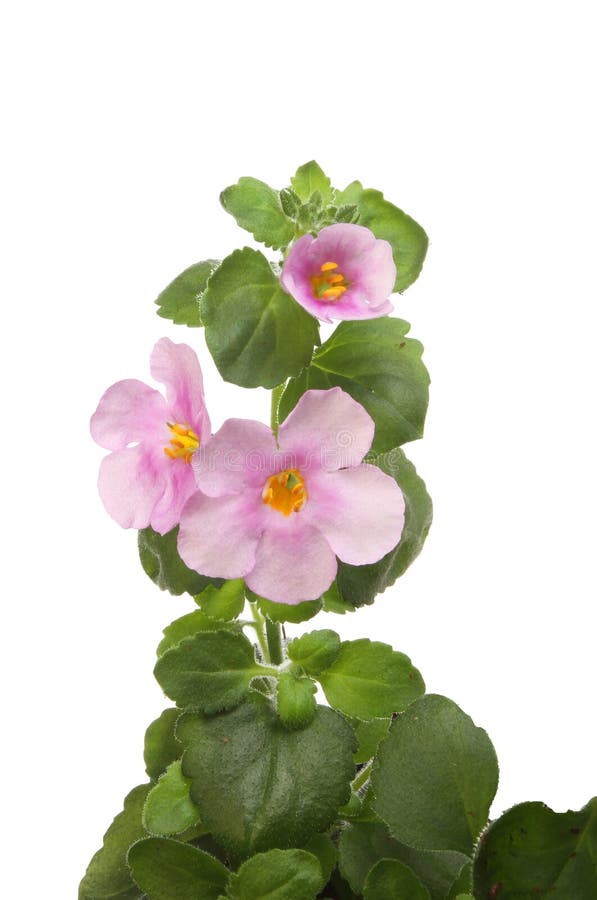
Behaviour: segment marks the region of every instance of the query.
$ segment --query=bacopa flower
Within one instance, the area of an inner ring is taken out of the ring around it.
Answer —
[[[388,299],[393,290],[396,277],[396,270],[390,244],[384,240],[377,239],[369,229],[355,224],[336,224],[323,228],[315,238],[309,234],[302,236],[291,249],[281,272],[281,285],[295,300],[313,315],[326,322],[336,319],[359,319],[380,317],[394,309]]]
[[[182,512],[178,542],[179,553],[188,566],[205,575],[224,578],[244,578],[252,592],[274,601],[291,604],[317,598],[328,589],[336,576],[337,558],[358,565],[375,562],[397,545],[404,525],[404,498],[395,480],[373,465],[361,463],[373,440],[374,423],[365,409],[339,388],[307,391],[280,428],[277,443],[270,429],[257,421],[229,419],[193,460],[199,490],[189,499]]]
[[[204,401],[202,373],[195,352],[187,345],[174,343],[166,337],[156,343],[150,358],[151,376],[166,387],[166,397],[141,381],[130,379],[117,382],[104,393],[91,420],[91,434],[97,443],[112,451],[101,463],[98,484],[100,495],[109,514],[123,527],[140,529],[150,525],[163,535],[178,523],[183,506],[196,488],[191,460],[202,442],[210,436],[210,422]]]

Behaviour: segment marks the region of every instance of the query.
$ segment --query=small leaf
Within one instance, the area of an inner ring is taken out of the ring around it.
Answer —
[[[339,655],[340,649],[340,638],[336,632],[326,629],[306,633],[290,642],[288,646],[288,657],[302,667],[307,674],[316,676],[331,665]]]
[[[312,389],[326,389],[339,386],[365,407],[375,422],[375,435],[372,448],[372,453],[381,453],[422,437],[428,402],[429,376],[422,359],[423,348],[420,342],[406,336],[411,326],[403,320],[385,317],[376,319],[341,322],[326,342],[316,350],[309,366],[296,377],[291,378],[280,401],[279,414],[280,423],[287,417],[305,391]]]
[[[368,874],[364,885],[363,896],[364,900],[387,900],[392,897],[396,898],[403,897],[409,900],[430,900],[429,892],[412,870],[403,863],[393,859],[385,859],[379,861]]]
[[[356,744],[353,732],[344,720],[329,708],[318,706],[313,721],[301,730],[289,731],[283,726],[270,702],[261,694],[250,690],[246,700],[232,711],[208,718],[189,713],[181,717],[177,733],[184,745],[183,773],[192,779],[191,796],[199,807],[203,824],[223,846],[242,856],[273,848],[304,844],[313,834],[324,831],[334,820],[337,810],[350,796],[350,782],[354,775],[353,753]]]
[[[555,900],[593,900],[597,895],[597,797],[578,812],[556,813],[542,803],[530,802],[515,806],[490,825],[481,840],[474,866],[474,896],[491,896],[491,890],[499,900],[510,898],[545,897]]]
[[[357,205],[360,215],[359,224],[369,228],[377,238],[386,240],[391,244],[397,273],[394,291],[403,291],[415,281],[421,271],[428,247],[428,238],[422,227],[408,215],[385,199],[381,192],[373,189],[363,189],[359,182],[354,182],[337,195],[337,203]]]
[[[364,763],[376,755],[379,744],[387,735],[391,721],[391,718],[376,718],[369,720],[362,720],[350,717],[349,721],[357,736],[359,745],[357,753],[355,755],[355,763],[359,764]]]
[[[186,639],[168,651],[158,660],[154,670],[155,676],[165,693],[180,706],[186,706],[208,714],[233,707],[239,703],[247,692],[252,678],[270,671],[256,664],[253,646],[243,634],[224,631],[198,633]]]
[[[335,221],[339,223],[349,223],[353,224],[357,222],[360,216],[358,208],[356,204],[343,204],[336,210]]]
[[[170,764],[166,771],[160,778],[157,785],[153,787],[146,799],[143,811],[143,824],[146,831],[154,835],[179,835],[199,822],[199,810],[190,797],[190,781],[182,773],[180,759]]]
[[[286,246],[293,239],[294,229],[283,210],[278,193],[262,181],[249,177],[241,177],[237,184],[227,188],[220,194],[220,200],[225,210],[233,216],[241,227],[252,233],[256,240],[276,249]]]
[[[436,852],[416,850],[391,838],[384,823],[374,821],[353,823],[341,833],[338,848],[340,870],[357,894],[361,895],[368,873],[380,859],[397,859],[409,867],[429,891],[432,900],[445,900],[454,884],[459,883],[460,874],[470,861],[466,855],[452,851]]]
[[[236,875],[231,878],[229,893],[231,900],[315,900],[316,896],[324,884],[319,860],[312,854],[304,850],[283,850],[275,849],[254,856],[243,864]]]
[[[144,750],[144,759],[148,776],[153,780],[157,780],[172,762],[180,758],[182,754],[182,747],[175,736],[175,726],[180,713],[179,708],[168,708],[162,712],[160,716],[150,724],[145,733]]]
[[[296,219],[301,206],[301,202],[299,197],[291,188],[280,190],[280,200],[283,211],[292,220]]]
[[[93,857],[79,888],[79,900],[138,900],[142,895],[133,882],[127,863],[127,851],[132,843],[146,834],[142,824],[142,810],[147,795],[151,788],[150,784],[135,787],[125,798],[123,811],[116,817],[104,836],[103,846]]]
[[[372,771],[372,786],[375,797],[374,810],[387,824],[396,839],[416,848],[431,850],[454,850],[470,855],[479,833],[485,825],[498,782],[498,768],[494,749],[485,731],[477,727],[452,701],[437,695],[428,695],[416,701],[393,723],[387,738],[381,745]]]
[[[185,592],[194,595],[198,594],[211,584],[221,585],[223,581],[205,577],[188,568],[181,559],[178,553],[177,546],[178,526],[163,536],[150,527],[140,530],[138,534],[138,546],[140,559],[143,569],[153,582],[162,590],[166,590],[175,595],[180,595]]]
[[[313,160],[298,168],[291,181],[292,188],[303,202],[309,201],[314,192],[319,192],[322,202],[326,204],[333,200],[333,192],[330,180],[316,162]]]
[[[407,656],[392,649],[389,645],[364,639],[341,643],[338,659],[318,677],[330,705],[346,715],[359,718],[386,717],[404,709],[424,692],[424,683],[418,671]]]
[[[247,597],[252,602],[256,602],[261,612],[274,622],[289,622],[295,624],[299,624],[312,618],[319,612],[322,606],[322,600],[305,601],[295,605],[277,603],[258,596],[247,590]]]
[[[245,602],[244,583],[242,579],[233,579],[225,582],[219,589],[212,586],[207,587],[195,600],[206,615],[214,619],[229,621],[235,619],[242,613]]]
[[[315,698],[316,686],[310,678],[296,676],[287,672],[282,674],[278,677],[277,690],[277,701],[279,718],[288,729],[302,728],[311,722],[316,712],[316,703]]]
[[[157,656],[161,657],[169,650],[177,646],[186,638],[201,632],[225,630],[232,630],[239,627],[232,623],[228,623],[211,618],[200,610],[196,610],[175,620],[163,630],[164,636],[157,648]],[[214,587],[207,590],[216,590]]]
[[[314,855],[318,858],[321,868],[323,876],[323,884],[327,883],[330,878],[337,861],[337,855],[336,846],[328,834],[315,834],[309,840],[302,849]]]
[[[175,324],[182,324],[191,327],[199,327],[203,324],[200,313],[200,301],[206,289],[209,278],[218,266],[220,261],[211,259],[190,266],[172,281],[160,294],[155,302],[159,306],[158,315],[164,318],[172,320]]]
[[[354,612],[357,607],[341,595],[336,580],[325,593],[322,598],[323,607],[324,611],[343,615],[348,612]]]
[[[359,606],[372,603],[376,596],[400,578],[420,553],[432,523],[433,507],[424,482],[417,473],[415,468],[400,449],[396,448],[391,452],[367,459],[396,479],[405,499],[405,525],[398,545],[378,562],[370,565],[354,566],[339,561],[335,588],[342,601],[349,606]]]
[[[153,900],[216,900],[226,888],[230,873],[223,864],[207,853],[188,844],[166,838],[151,837],[138,842],[131,847],[128,856],[128,861],[135,880],[142,890]]]
[[[297,373],[309,363],[313,348],[319,339],[318,322],[282,290],[280,283],[263,254],[250,248],[235,251],[226,258],[211,278],[202,303],[202,314],[206,329],[206,339],[209,350],[220,373],[225,380],[246,387],[262,386],[271,389]]]

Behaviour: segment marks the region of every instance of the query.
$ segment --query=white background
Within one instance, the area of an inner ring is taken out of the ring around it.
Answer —
[[[123,377],[147,378],[149,350],[161,334],[193,343],[199,350],[214,426],[230,415],[267,416],[267,396],[221,384],[199,334],[157,318],[152,301],[173,276],[197,259],[224,255],[250,241],[219,206],[218,193],[241,175],[254,175],[282,188],[298,165],[315,156],[340,188],[355,177],[376,188],[422,223],[432,240],[422,277],[395,305],[424,345],[433,383],[425,440],[408,448],[435,499],[435,522],[423,555],[396,587],[353,616],[319,621],[347,638],[363,635],[387,641],[412,656],[431,690],[451,696],[491,734],[502,766],[494,814],[524,799],[542,799],[558,810],[581,806],[595,791],[594,672],[595,529],[595,234],[594,43],[589,2],[270,3],[104,2],[19,3],[0,22],[4,136],[2,144],[2,445],[4,769],[2,819],[14,844],[2,878],[7,898],[72,898],[86,865],[128,789],[143,780],[143,729],[166,704],[151,674],[160,628],[192,606],[156,590],[137,565],[135,533],[123,531],[104,514],[94,484],[102,452],[88,436],[88,419],[105,387]]]

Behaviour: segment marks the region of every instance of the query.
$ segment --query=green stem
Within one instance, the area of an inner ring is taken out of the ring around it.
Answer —
[[[250,603],[250,606],[253,619],[253,626],[255,630],[257,638],[265,663],[270,663],[272,662],[266,637],[265,628],[265,620],[255,603]]]
[[[267,642],[269,653],[269,661],[274,665],[281,665],[284,660],[284,656],[280,624],[272,621],[266,617],[265,623]]]
[[[279,425],[278,416],[279,403],[285,387],[285,383],[282,383],[273,389],[271,395],[271,428],[277,439]]]
[[[353,781],[351,785],[353,791],[356,792],[366,783],[370,776],[371,772],[371,768],[373,763],[373,759],[371,759],[359,772]]]

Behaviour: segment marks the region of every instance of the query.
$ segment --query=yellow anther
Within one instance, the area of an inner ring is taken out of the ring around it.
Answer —
[[[338,263],[331,261],[327,261],[320,266],[320,271],[313,275],[310,280],[314,296],[318,300],[325,302],[336,302],[350,285],[343,274],[338,269]]]
[[[265,483],[262,493],[262,501],[287,517],[293,512],[298,512],[304,504],[307,498],[307,494],[303,479],[298,469],[290,469],[269,477]],[[291,486],[288,485],[289,479]]]
[[[331,287],[323,291],[321,295],[321,299],[329,300],[333,301],[338,299],[346,290],[346,286],[338,285],[337,286]]]
[[[329,261],[321,265],[320,270],[322,272],[328,272],[338,268],[338,264],[334,262]]]
[[[177,423],[168,423],[167,424],[172,434],[177,436],[170,439],[170,446],[164,447],[164,451],[171,460],[182,459],[187,465],[191,462],[193,454],[199,448],[199,438],[192,429]]]

